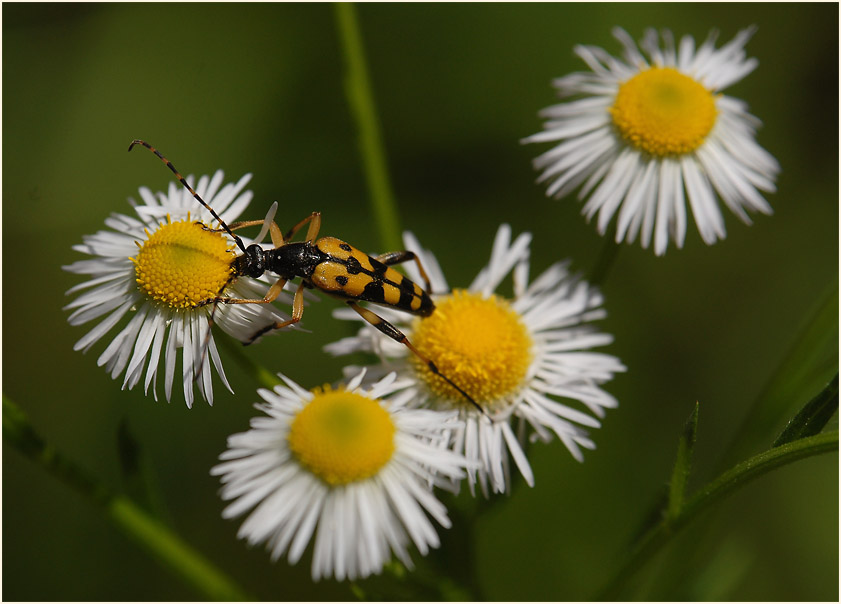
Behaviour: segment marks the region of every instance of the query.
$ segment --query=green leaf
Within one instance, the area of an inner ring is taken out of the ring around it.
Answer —
[[[735,588],[746,579],[755,562],[755,553],[752,548],[752,544],[743,541],[743,537],[733,534],[729,534],[721,538],[712,554],[711,558],[700,566],[695,567],[694,576],[682,577],[678,580],[682,585],[684,591],[679,599],[685,601],[721,602],[733,599],[729,596]]]
[[[662,522],[664,518],[672,520],[678,516],[682,507],[687,484],[691,468],[691,460],[696,438],[699,407],[700,403],[696,402],[692,412],[685,424],[679,439],[678,448],[675,463],[670,481],[657,495],[654,501],[649,505],[641,523],[634,531],[630,540],[632,546],[636,544],[656,526]]]
[[[774,469],[804,458],[825,453],[838,452],[838,430],[810,436],[776,447],[752,457],[738,464],[705,485],[686,501],[677,517],[670,520],[665,518],[642,538],[628,557],[602,591],[593,600],[617,600],[623,588],[636,571],[704,510],[719,502],[733,491],[745,485],[754,479]]]
[[[817,395],[810,401],[791,419],[786,427],[771,446],[776,447],[801,438],[814,435],[819,433],[838,409],[839,402],[838,379],[837,372],[832,381]]]
[[[786,417],[790,417],[794,410],[804,403],[804,393],[812,393],[829,381],[838,371],[839,303],[838,284],[837,280],[828,287],[798,331],[798,335],[787,353],[771,376],[742,423],[729,449],[722,457],[722,466],[726,466],[754,451],[772,438]]]
[[[666,517],[671,521],[678,517],[682,509],[686,487],[691,469],[691,461],[696,439],[699,409],[699,404],[697,401],[693,410],[685,425],[682,433],[679,439],[677,455],[669,486],[669,493],[666,511]]]

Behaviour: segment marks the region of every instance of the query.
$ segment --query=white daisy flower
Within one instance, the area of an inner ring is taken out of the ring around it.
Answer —
[[[104,316],[103,320],[75,344],[74,349],[85,352],[129,314],[132,318],[96,361],[116,379],[124,372],[123,388],[131,389],[140,382],[148,358],[144,381],[145,392],[151,387],[157,399],[156,384],[159,363],[163,351],[165,394],[169,402],[175,378],[177,349],[182,349],[181,381],[187,406],[192,407],[194,381],[205,399],[212,405],[211,361],[225,386],[230,390],[208,322],[213,305],[195,307],[198,302],[221,295],[248,299],[263,298],[268,285],[244,276],[231,282],[231,261],[237,255],[232,239],[225,234],[209,230],[202,225],[212,225],[210,213],[198,203],[188,191],[175,183],[171,183],[167,194],[140,187],[141,204],[129,198],[138,218],[114,213],[104,223],[111,228],[83,238],[84,243],[72,248],[93,257],[64,267],[66,271],[91,276],[90,280],[71,288],[67,294],[88,290],[64,308],[74,310],[68,319],[70,325],[79,325]],[[236,219],[251,202],[252,192],[243,190],[252,175],[247,174],[236,183],[222,185],[224,174],[218,170],[213,177],[202,176],[194,190],[228,223]],[[223,331],[245,342],[261,327],[286,317],[270,304],[222,305],[217,307],[213,320]]]
[[[446,529],[451,525],[444,506],[433,494],[433,485],[445,485],[464,476],[465,459],[443,448],[446,439],[442,429],[456,414],[408,408],[406,404],[413,395],[408,382],[391,374],[367,388],[360,387],[364,370],[339,389],[323,388],[308,392],[281,374],[284,384],[258,393],[265,402],[255,406],[269,416],[252,419],[250,431],[230,436],[221,463],[210,471],[223,481],[222,499],[234,501],[222,513],[228,519],[251,511],[237,533],[251,545],[265,543],[274,561],[285,554],[292,565],[298,562],[310,541],[314,540],[312,579],[326,577],[354,580],[379,573],[394,553],[409,569],[413,565],[407,549],[412,542],[423,556],[440,542],[427,513]]]
[[[438,369],[474,399],[485,413],[478,411],[468,400],[431,371],[403,346],[365,325],[357,335],[326,346],[327,351],[339,355],[363,351],[378,353],[382,360],[379,372],[394,371],[413,382],[413,402],[436,409],[457,409],[463,422],[450,430],[450,448],[478,464],[478,471],[468,475],[471,492],[478,481],[484,494],[507,491],[510,485],[509,455],[530,487],[535,481],[523,447],[526,439],[550,441],[554,432],[577,460],[583,461],[582,450],[596,447],[584,428],[598,428],[606,409],[618,406],[616,399],[599,387],[625,368],[615,357],[589,350],[613,342],[610,335],[599,333],[587,324],[605,316],[600,293],[568,272],[566,263],[554,264],[529,285],[528,280],[530,234],[522,234],[512,242],[510,226],[504,224],[497,232],[489,262],[468,288],[451,290],[433,254],[422,248],[410,233],[403,238],[407,249],[417,254],[430,277],[432,292],[443,292],[432,296],[437,309],[423,320],[385,308],[376,311],[403,331],[416,348],[434,362]],[[494,293],[509,273],[513,273],[514,297],[509,300]],[[333,313],[339,318],[358,320],[356,314],[341,308]],[[420,280],[416,266],[405,265],[411,280]]]
[[[541,116],[547,118],[543,131],[523,140],[527,143],[562,141],[534,161],[535,168],[543,171],[537,182],[548,182],[547,196],[564,197],[582,184],[577,198],[587,200],[581,212],[590,220],[598,212],[597,229],[602,235],[617,211],[616,241],[633,242],[638,234],[645,249],[654,235],[654,253],[664,255],[670,236],[680,249],[685,241],[687,200],[704,243],[712,244],[726,235],[718,198],[746,224],[752,223],[746,210],[770,215],[773,210],[758,191],[774,192],[779,163],[754,140],[760,121],[748,112],[745,102],[722,94],[722,90],[742,79],[758,65],[756,58],[747,58],[744,48],[755,28],[741,30],[732,41],[715,50],[715,32],[696,50],[693,38],[684,35],[676,49],[671,31],[662,31],[662,49],[655,31],[648,29],[640,45],[649,58],[644,57],[626,31],[616,27],[612,32],[624,47],[622,60],[598,47],[578,45],[574,51],[593,71],[573,73],[554,81],[560,97],[578,97],[543,110]]]

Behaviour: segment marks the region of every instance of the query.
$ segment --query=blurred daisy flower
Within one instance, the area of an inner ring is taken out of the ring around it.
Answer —
[[[484,494],[507,491],[510,485],[509,457],[530,486],[535,480],[524,450],[526,439],[548,441],[556,434],[576,460],[583,461],[582,450],[596,447],[584,428],[598,428],[606,409],[616,407],[618,401],[599,387],[625,368],[615,357],[589,350],[613,342],[610,335],[599,333],[587,324],[605,316],[601,295],[586,283],[569,274],[566,263],[556,263],[528,284],[530,234],[522,234],[512,242],[510,226],[502,225],[496,235],[490,260],[468,288],[451,290],[433,254],[422,248],[410,233],[405,236],[406,249],[415,252],[428,272],[433,292],[450,292],[432,296],[437,308],[429,318],[416,318],[385,308],[377,311],[404,332],[415,347],[481,406],[483,413],[399,344],[366,325],[355,336],[327,345],[326,350],[337,355],[371,351],[380,355],[383,364],[369,371],[383,373],[393,371],[413,382],[413,403],[435,409],[457,409],[463,421],[450,429],[450,447],[478,465],[478,471],[467,473],[472,492],[477,481]],[[495,293],[502,281],[513,272],[514,299],[507,299]],[[342,309],[333,312],[339,318],[360,320],[353,311]],[[412,280],[421,278],[415,265],[405,266]],[[579,403],[589,414],[570,403]]]
[[[648,29],[640,45],[649,58],[644,57],[626,31],[616,27],[612,32],[625,49],[620,60],[598,47],[576,45],[575,52],[593,71],[573,73],[554,81],[559,96],[577,98],[542,110],[541,116],[547,118],[544,131],[524,139],[525,143],[561,142],[535,159],[535,168],[543,171],[538,181],[549,183],[547,195],[561,198],[581,185],[578,198],[587,200],[581,212],[590,220],[598,212],[597,229],[602,235],[617,211],[616,241],[633,242],[638,234],[643,248],[649,247],[653,234],[655,254],[664,255],[670,237],[680,249],[685,240],[687,200],[704,243],[712,244],[726,235],[718,198],[746,224],[752,223],[746,210],[770,214],[773,210],[758,191],[774,192],[779,163],[754,140],[760,121],[748,112],[745,102],[719,93],[744,77],[758,65],[756,58],[746,58],[744,47],[755,29],[743,29],[732,41],[715,50],[716,32],[712,32],[697,50],[692,37],[684,35],[676,49],[671,31],[662,31],[662,48],[655,30]]]
[[[210,471],[221,478],[223,500],[234,500],[222,513],[228,519],[250,512],[237,534],[251,545],[265,543],[274,561],[285,554],[292,565],[298,562],[311,540],[314,544],[311,572],[314,581],[324,577],[353,580],[379,573],[394,553],[409,569],[413,566],[407,548],[412,542],[423,556],[440,544],[429,515],[445,528],[451,526],[444,505],[432,494],[434,485],[447,486],[464,475],[465,459],[445,449],[444,428],[456,415],[407,407],[413,393],[394,373],[367,387],[361,387],[364,370],[342,387],[307,391],[281,374],[284,384],[258,393],[265,402],[255,406],[267,415],[251,419],[251,430],[228,437],[228,449],[219,457],[223,462]]]
[[[213,305],[195,306],[200,302],[220,295],[241,298],[262,298],[268,289],[267,285],[246,277],[232,281],[231,262],[236,253],[232,238],[209,229],[212,217],[187,190],[171,182],[168,194],[152,192],[143,186],[139,191],[142,203],[129,199],[138,218],[115,213],[104,221],[110,229],[83,238],[83,244],[73,246],[74,250],[93,256],[62,268],[73,273],[89,275],[91,279],[68,290],[67,294],[83,293],[64,308],[73,311],[68,320],[71,325],[79,325],[101,317],[106,317],[74,345],[74,349],[85,352],[130,313],[131,319],[110,343],[97,361],[116,379],[124,373],[123,388],[131,389],[139,383],[145,372],[144,389],[148,392],[150,385],[156,398],[156,379],[163,352],[165,396],[169,402],[176,377],[177,350],[182,349],[181,379],[187,407],[193,406],[195,381],[203,398],[212,404],[211,361],[226,388],[230,389],[208,324]],[[222,305],[217,306],[213,321],[224,331],[245,343],[260,328],[285,317],[270,304]],[[243,190],[251,175],[222,187],[224,173],[218,170],[212,177],[202,176],[194,189],[227,223],[235,220],[251,202],[252,192]]]

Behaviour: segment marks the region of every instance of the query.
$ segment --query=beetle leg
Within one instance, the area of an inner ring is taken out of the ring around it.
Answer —
[[[283,237],[284,241],[289,241],[305,224],[310,223],[310,226],[307,233],[306,241],[314,241],[320,229],[321,221],[321,212],[313,212],[311,215],[305,218],[291,228]]]
[[[194,381],[199,379],[200,371],[205,362],[216,312],[220,303],[236,304],[255,303],[271,303],[277,298],[286,282],[286,279],[279,279],[269,289],[263,299],[245,299],[224,297],[220,296],[202,301],[195,307],[200,307],[209,304],[214,304],[208,319],[208,329],[202,347],[202,354],[194,377]],[[253,336],[247,343],[252,343],[257,336]]]
[[[414,253],[410,251],[396,251],[382,254],[374,257],[377,260],[388,266],[403,263],[409,261],[414,260],[417,266],[425,285],[425,292],[431,293],[431,286],[429,278],[420,261],[419,257]]]
[[[227,297],[219,296],[215,298],[210,298],[200,301],[195,307],[205,306],[209,304],[254,304],[263,304],[273,302],[279,295],[288,280],[280,278],[272,285],[262,299],[251,299]]]
[[[300,321],[303,315],[304,305],[304,293],[305,285],[303,280],[299,285],[294,296],[293,303],[292,317],[288,320],[276,322],[260,329],[252,335],[246,345],[253,343],[258,338],[268,332],[283,328],[296,323]],[[281,284],[277,291],[277,294],[283,288]],[[285,280],[279,280],[278,283],[285,283]]]
[[[434,362],[420,352],[408,339],[402,332],[390,323],[369,309],[361,307],[356,303],[348,300],[347,304],[361,316],[366,321],[382,333],[396,341],[404,345],[426,365],[432,373],[440,377],[456,390],[484,415],[487,415],[480,405],[467,393],[439,370]]]
[[[275,248],[283,246],[285,242],[279,227],[273,219],[277,208],[277,202],[274,202],[270,208],[265,218],[261,220],[239,221],[235,222],[228,226],[229,230],[232,231],[251,226],[262,225],[263,227],[253,243],[260,243],[265,236],[267,229],[271,234],[272,243]],[[212,232],[225,232],[224,228],[211,229],[207,228]]]

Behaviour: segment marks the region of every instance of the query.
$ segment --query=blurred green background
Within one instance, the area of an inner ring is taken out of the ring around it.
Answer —
[[[532,274],[565,257],[580,271],[590,270],[604,244],[573,199],[546,200],[529,163],[546,145],[520,146],[519,139],[542,129],[536,111],[555,102],[551,79],[584,67],[571,50],[580,42],[620,51],[609,30],[619,24],[638,40],[648,25],[703,39],[711,27],[721,29],[720,45],[751,23],[760,27],[746,49],[761,62],[757,71],[725,92],[745,100],[764,123],[757,140],[782,163],[772,217],[759,216],[749,228],[727,213],[728,239],[707,248],[691,222],[685,249],[657,258],[637,245],[622,247],[604,287],[608,317],[599,326],[617,339],[606,351],[619,356],[629,369],[606,386],[621,402],[594,435],[598,448],[578,465],[558,442],[530,449],[537,485],[517,488],[480,515],[457,520],[476,535],[471,552],[446,554],[474,567],[481,598],[496,600],[576,600],[591,597],[616,568],[625,546],[668,480],[681,428],[697,399],[701,414],[692,489],[715,476],[724,449],[823,295],[838,289],[838,6],[834,4],[722,4],[368,4],[357,7],[402,223],[435,251],[452,285],[467,285],[486,260],[499,223],[534,232]],[[166,520],[183,537],[263,600],[353,599],[346,583],[309,581],[309,554],[294,568],[236,540],[238,522],[222,521],[217,479],[208,475],[229,435],[247,428],[255,386],[227,355],[226,369],[237,395],[217,389],[217,403],[188,410],[178,394],[171,404],[121,390],[95,362],[107,338],[84,356],[71,346],[92,327],[68,327],[64,292],[81,280],[59,268],[83,257],[70,247],[100,229],[110,212],[130,213],[126,199],[142,185],[164,190],[172,175],[148,152],[125,153],[129,140],[142,137],[161,149],[185,175],[224,169],[231,180],[250,170],[255,198],[247,218],[261,218],[269,202],[278,200],[280,226],[289,226],[315,209],[324,212],[323,234],[335,234],[368,251],[383,251],[371,221],[353,124],[343,93],[343,61],[331,4],[9,4],[3,4],[3,392],[20,405],[45,439],[117,491],[122,489],[116,446],[118,426],[128,425],[154,477]],[[751,483],[701,519],[644,569],[631,599],[838,600],[838,458],[833,454],[798,462]],[[198,597],[113,527],[98,510],[8,446],[3,447],[3,600],[184,600]],[[328,358],[319,348],[352,330],[331,318],[331,300],[310,305],[303,321],[311,333],[278,334],[245,353],[309,387],[338,379],[344,360]],[[783,425],[837,370],[837,334],[829,342],[772,425],[748,443],[742,457],[766,449]],[[374,593],[381,579],[361,583]]]

